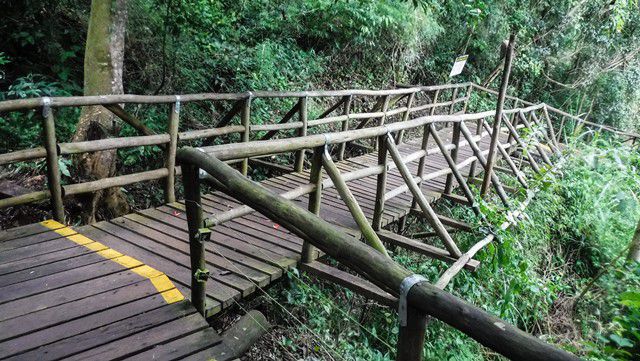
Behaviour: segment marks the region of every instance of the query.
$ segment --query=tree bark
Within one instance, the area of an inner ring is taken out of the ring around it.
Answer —
[[[127,18],[127,0],[92,0],[85,52],[84,65],[84,95],[123,94],[123,66],[125,33]],[[118,134],[119,128],[116,117],[112,113],[100,106],[83,107],[77,126],[76,132],[73,138],[73,142],[106,138]],[[117,216],[129,211],[129,207],[127,202],[119,188],[112,188],[90,194],[83,201],[85,210],[84,217],[87,224],[96,221],[96,213],[100,207],[112,215]],[[76,159],[80,177],[84,179],[101,179],[115,175],[117,160],[117,150],[110,150],[83,154]]]
[[[637,227],[631,242],[627,259],[630,262],[640,262],[640,219],[637,226]]]

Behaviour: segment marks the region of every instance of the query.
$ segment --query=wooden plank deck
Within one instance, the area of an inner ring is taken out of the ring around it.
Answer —
[[[178,202],[140,211],[115,219],[73,229],[52,221],[20,227],[0,233],[0,358],[17,359],[103,358],[172,359],[183,357],[225,359],[220,338],[184,297],[190,294],[190,264],[186,216],[183,202]],[[276,281],[289,269],[298,265],[303,241],[258,212],[232,220],[216,227],[206,248],[206,260],[211,276],[207,283],[207,318]],[[323,191],[321,217],[355,235],[359,233],[350,213],[334,188]],[[370,221],[374,207],[376,175],[347,183]],[[386,203],[382,225],[386,226],[409,213],[412,196],[406,191]],[[282,175],[262,182],[269,189],[281,193],[308,182],[309,174],[305,172]],[[203,209],[210,214],[220,213],[241,205],[229,196],[218,192],[203,195]],[[367,154],[337,163],[341,172],[354,171],[377,163],[377,154]],[[421,187],[431,201],[436,200],[443,189],[446,175],[422,183]],[[424,174],[448,168],[442,154],[428,156]],[[387,191],[405,184],[396,168],[387,174]],[[404,156],[420,149],[419,141],[410,141],[398,147]],[[470,146],[459,149],[459,160],[471,156]],[[307,208],[308,195],[294,200],[302,207]],[[450,138],[450,127],[439,131],[445,142]],[[407,164],[411,172],[416,173],[418,161]],[[481,148],[488,148],[488,137],[481,142]]]
[[[164,273],[128,255],[124,247],[112,248],[101,234],[80,232],[53,221],[45,221],[0,233],[0,359],[18,360],[99,359],[107,360],[138,357],[170,360],[204,352],[219,360],[228,359],[229,351],[216,333],[183,295],[189,290],[181,285],[174,285]]]

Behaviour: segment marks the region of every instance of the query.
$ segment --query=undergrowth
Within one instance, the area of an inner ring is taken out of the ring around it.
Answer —
[[[547,174],[530,183],[530,188],[539,190],[525,211],[525,216],[518,225],[498,234],[500,239],[476,255],[482,266],[474,273],[463,271],[446,287],[448,291],[486,310],[551,343],[591,360],[637,359],[640,352],[640,265],[625,263],[626,252],[640,213],[638,194],[640,187],[640,154],[635,150],[597,137],[588,144],[578,143],[568,145],[567,158],[560,172]],[[396,312],[368,301],[340,287],[290,272],[286,281],[269,292],[276,299],[268,303],[268,315],[279,327],[270,335],[278,347],[265,354],[260,353],[262,359],[294,359],[302,357],[356,360],[394,360],[398,328]],[[433,319],[428,326],[425,344],[425,359],[483,360],[499,357],[462,333],[439,321]],[[434,281],[447,267],[443,263],[397,249],[393,256],[400,264]],[[481,206],[491,222],[497,227],[506,219],[501,207],[492,202]],[[480,231],[473,233],[456,233],[456,241],[465,249],[484,236]],[[472,214],[463,207],[441,204],[441,208],[460,218],[474,221]],[[428,229],[424,222],[414,219],[409,231],[420,231]],[[295,317],[283,313],[277,302],[288,305]],[[256,357],[259,353],[251,352],[249,357]]]

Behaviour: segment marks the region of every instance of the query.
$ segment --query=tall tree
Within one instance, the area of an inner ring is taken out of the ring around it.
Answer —
[[[629,252],[627,258],[628,261],[631,261],[640,262],[640,219],[637,226],[637,227],[631,242]]]
[[[123,69],[125,34],[127,18],[127,0],[92,0],[85,50],[84,65],[84,95],[123,94]],[[117,120],[113,114],[101,106],[83,107],[77,126],[73,141],[80,141],[100,139],[118,134],[119,128]],[[97,210],[101,208],[115,216],[128,212],[129,208],[127,202],[119,188],[113,188],[91,194],[82,200],[85,205],[85,222],[94,222]],[[91,179],[101,179],[115,175],[117,160],[117,151],[110,150],[84,154],[78,157],[77,161],[80,177]]]

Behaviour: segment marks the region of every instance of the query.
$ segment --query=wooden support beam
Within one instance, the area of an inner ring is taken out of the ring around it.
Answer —
[[[404,112],[402,121],[405,122],[409,119],[412,109],[413,102],[415,97],[416,93],[412,93],[407,97],[406,110],[405,112]],[[396,144],[399,144],[403,142],[403,139],[405,130],[403,129],[397,133],[396,140]]]
[[[168,131],[170,140],[168,146],[165,150],[165,166],[168,170],[168,174],[165,180],[164,189],[164,193],[165,203],[172,203],[176,201],[175,194],[175,164],[176,166],[175,157],[177,149],[179,123],[180,101],[178,100],[171,107],[168,125]]]
[[[551,161],[544,150],[541,146],[538,140],[534,138],[534,146],[539,154],[543,161],[549,165],[553,165]],[[519,116],[521,121],[525,124],[526,127],[533,131],[534,129],[531,125],[531,124],[526,118],[522,112],[519,112],[518,115]],[[534,113],[529,113],[532,114]]]
[[[289,166],[275,163],[266,161],[258,158],[249,158],[249,164],[253,167],[261,167],[269,169],[269,170],[283,174],[287,174],[288,173],[293,172],[293,168]]]
[[[344,103],[344,114],[346,118],[341,125],[341,131],[346,132],[349,128],[349,114],[350,114],[353,97],[351,94],[347,96],[343,97]],[[344,159],[346,146],[347,142],[344,142],[339,145],[338,158],[340,161]]]
[[[527,149],[527,145],[523,142],[517,131],[515,127],[512,126],[509,122],[505,122],[505,124],[509,130],[510,134],[512,134],[514,139],[515,139],[517,144],[522,148],[522,152],[527,158],[532,168],[536,173],[540,173],[540,169],[537,163],[530,153]]]
[[[388,165],[387,162],[387,155],[386,136],[382,136],[378,137],[379,150],[378,153],[378,165],[382,166],[383,170],[377,175],[376,190],[376,194],[373,217],[372,224],[373,229],[377,231],[381,229],[382,217],[384,212]]]
[[[485,170],[491,173],[490,176],[494,187],[503,204],[508,207],[509,203],[508,197],[505,192],[503,188],[500,180],[493,170],[493,165],[489,167],[488,163],[479,147],[476,145],[470,132],[466,125],[462,121],[460,128],[471,148],[478,161]],[[497,147],[500,141],[495,141],[497,142],[493,145]],[[498,139],[498,135],[492,135],[492,140],[494,137]],[[487,177],[485,174],[485,178]]]
[[[323,155],[325,147],[315,147],[313,154],[311,168],[309,178],[309,183],[314,185],[314,191],[309,195],[308,211],[319,216],[320,213],[322,190],[322,177]],[[312,262],[315,258],[313,254],[317,252],[311,244],[306,239],[303,243],[302,252],[302,262],[307,263]]]
[[[303,126],[299,129],[298,136],[303,137],[307,135],[308,125],[307,97],[302,97],[300,98],[299,113],[298,111],[300,123],[301,121]],[[298,172],[302,172],[304,167],[305,153],[305,149],[303,148],[298,150],[295,154],[294,167],[294,171]]]
[[[125,111],[120,105],[116,104],[104,104],[103,107],[104,107],[126,123],[130,125],[139,132],[144,135],[153,135],[157,133],[147,126],[141,121],[134,116]]]
[[[331,158],[327,147],[325,146],[322,159],[324,167],[335,186],[342,199],[347,206],[355,221],[357,223],[362,234],[365,239],[370,246],[386,256],[389,257],[389,256],[384,246],[369,223],[364,213],[342,177],[337,167]]]
[[[457,168],[457,166],[446,150],[445,146],[438,134],[434,124],[432,122],[430,125],[430,131],[432,136],[439,148],[449,167],[453,173],[459,185],[472,208],[475,214],[482,217],[482,214],[478,206],[475,202],[473,194],[467,184],[466,181]]]
[[[486,160],[485,174],[480,192],[482,198],[484,197],[488,191],[492,178],[492,168],[495,162],[496,154],[496,145],[499,137],[503,113],[503,108],[508,86],[514,52],[515,40],[515,35],[513,32],[510,37],[506,56],[505,57],[505,64],[501,84],[496,107],[496,113],[494,119],[493,130],[493,135],[490,142],[489,153]]]
[[[284,116],[277,124],[283,124],[288,122],[295,114],[299,112],[301,102],[300,98],[296,103]],[[278,130],[271,130],[264,135],[258,140],[267,140],[272,138],[280,131]]]
[[[397,298],[393,296],[367,280],[336,268],[317,261],[309,263],[304,263],[300,265],[300,269],[321,279],[337,284],[365,297],[365,298],[373,300],[381,304],[391,307],[397,307]]]
[[[246,143],[250,143],[250,132],[251,130],[250,113],[252,98],[251,93],[243,102],[241,113],[241,123],[244,128],[241,138],[241,142]],[[245,177],[248,172],[248,158],[244,158],[241,165],[241,172]]]
[[[396,361],[421,361],[423,358],[424,339],[426,332],[428,314],[419,309],[411,306],[407,306],[406,315],[407,321],[406,325],[400,325],[399,330],[397,348]]]
[[[206,266],[204,239],[201,231],[204,225],[201,203],[200,182],[199,176],[200,168],[194,164],[188,163],[183,163],[181,168],[185,190],[185,203],[188,227],[191,267],[191,302],[199,313],[205,316],[206,308],[206,282],[208,278],[208,273]]]
[[[511,156],[509,153],[499,141],[497,146],[503,158],[509,166],[511,170],[523,187],[528,188],[528,184],[523,176],[521,171],[517,167],[511,158]],[[486,131],[491,135],[491,130],[487,124],[484,124]]]
[[[47,179],[53,213],[53,218],[60,223],[64,223],[64,219],[63,190],[61,184],[61,176],[58,161],[58,149],[55,131],[55,122],[52,110],[48,102],[42,108],[43,122],[43,127],[44,147],[46,151]]]
[[[386,230],[379,230],[377,233],[384,242],[410,251],[449,263],[454,263],[458,258],[451,256],[449,252],[445,249],[439,248],[414,239],[409,238]],[[473,259],[465,268],[471,271],[475,271],[480,264],[481,263]]]
[[[460,141],[461,125],[464,122],[457,122],[453,124],[452,141],[451,143],[455,146],[451,151],[451,157],[456,164],[457,162],[458,154],[460,145]],[[453,186],[453,174],[448,174],[445,182],[444,193],[448,194],[452,192]],[[473,139],[467,139],[473,147],[473,143],[474,145]]]
[[[410,190],[431,226],[435,230],[445,246],[452,256],[457,257],[461,255],[461,253],[457,246],[438,218],[437,215],[430,205],[426,198],[414,181],[412,176],[409,170],[402,160],[402,158],[391,135],[388,133],[386,140],[387,149],[397,167],[405,182],[409,187]]]
[[[476,120],[476,133],[475,131],[476,136],[478,136],[482,134],[483,125],[486,124],[484,118],[483,118]],[[476,168],[477,160],[474,160],[471,164],[469,169],[468,178],[470,179],[476,176]],[[479,146],[480,140],[479,140],[474,143],[478,146]]]

